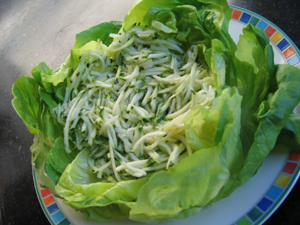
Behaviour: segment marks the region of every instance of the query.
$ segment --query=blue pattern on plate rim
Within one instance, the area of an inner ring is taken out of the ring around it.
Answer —
[[[271,215],[280,205],[289,193],[299,178],[300,172],[300,154],[292,151],[285,165],[274,182],[266,193],[251,210],[240,218],[234,225],[261,224],[268,219]],[[299,50],[297,47],[283,31],[274,24],[261,16],[250,11],[236,6],[230,6],[233,15],[237,15],[235,19],[246,24],[250,23],[264,30],[281,53],[286,63],[296,66],[300,68],[300,63]],[[300,104],[295,108],[295,113],[300,114]]]
[[[286,197],[294,185],[296,183],[300,173],[300,154],[292,152],[277,178],[265,194],[252,209],[244,215],[237,221],[233,224],[236,225],[260,224],[268,219]],[[295,44],[293,43],[283,31],[274,24],[259,15],[245,9],[230,5],[232,13],[237,13],[238,17],[234,18],[246,24],[250,23],[268,32],[269,27],[276,31],[268,34],[271,40],[275,40],[275,35],[279,32],[281,38],[275,42],[273,41],[281,53],[286,62],[287,63],[296,66],[300,68],[300,62],[299,51]],[[33,176],[35,187],[39,201],[44,212],[49,221],[53,225],[69,225],[71,224],[60,209],[51,193],[45,195],[41,191],[46,190],[39,185],[39,180],[34,171],[33,172]],[[295,109],[295,113],[300,113],[300,105]],[[272,39],[273,35],[274,39]]]

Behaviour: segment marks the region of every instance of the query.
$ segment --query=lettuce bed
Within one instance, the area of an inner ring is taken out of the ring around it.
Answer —
[[[21,76],[14,84],[12,90],[14,97],[12,103],[17,113],[22,119],[30,132],[35,135],[31,148],[33,165],[42,185],[50,189],[55,196],[63,199],[66,204],[84,213],[87,219],[102,221],[127,218],[132,220],[153,223],[188,217],[199,212],[203,206],[213,203],[228,196],[236,189],[256,174],[264,159],[276,144],[282,143],[299,150],[300,138],[298,129],[300,118],[292,112],[300,100],[300,70],[290,65],[278,65],[274,63],[274,54],[267,35],[260,29],[249,24],[244,29],[237,46],[227,31],[231,15],[231,11],[226,0],[138,0],[132,5],[123,22],[113,21],[102,23],[89,28],[76,35],[76,43],[66,61],[56,70],[50,69],[44,61],[32,69],[33,77]],[[198,47],[197,61],[202,63],[215,80],[216,97],[209,108],[196,104],[184,118],[185,136],[190,147],[194,150],[192,154],[166,170],[157,171],[137,179],[124,180],[119,182],[108,182],[97,177],[89,168],[88,158],[91,151],[87,148],[80,150],[71,142],[67,150],[64,140],[64,127],[53,117],[52,110],[64,100],[67,84],[86,49],[92,43],[99,40],[108,47],[112,41],[110,34],[126,30],[137,24],[155,29],[168,37],[176,39],[185,50],[192,44]]]

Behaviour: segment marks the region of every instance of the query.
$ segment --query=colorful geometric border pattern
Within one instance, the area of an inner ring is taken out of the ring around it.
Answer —
[[[283,55],[286,60],[287,63],[295,66],[300,67],[300,62],[299,51],[297,47],[295,45],[287,36],[283,31],[274,24],[267,20],[263,18],[259,15],[244,9],[240,8],[236,6],[229,6],[231,7],[232,15],[232,19],[233,19],[237,20],[246,24],[251,24],[264,30],[271,40]]]
[[[300,169],[300,153],[294,152],[292,150],[285,165],[272,186],[253,208],[235,223],[232,225],[248,225],[259,224],[265,221],[280,204],[285,198],[299,177]],[[296,66],[300,68],[300,62],[299,51],[293,42],[275,25],[258,15],[254,13],[236,6],[230,6],[232,13],[232,19],[240,21],[246,24],[250,23],[254,26],[259,27],[266,32],[270,39],[282,53],[285,58],[287,63]],[[53,196],[49,190],[40,186],[39,180],[34,171],[33,172],[35,185],[40,204],[49,221],[53,225],[72,225],[59,208]],[[300,114],[300,104],[295,111],[296,113]]]
[[[296,182],[300,174],[300,153],[292,151],[289,156],[285,165],[271,187],[252,209],[236,222],[232,225],[244,225],[261,224],[271,215],[286,197]],[[270,39],[282,54],[288,64],[299,67],[300,69],[300,62],[299,51],[293,42],[289,39],[285,33],[272,23],[259,15],[236,6],[231,6],[232,19],[237,20],[246,24],[251,24],[264,30]],[[300,113],[300,106],[299,104],[295,110],[295,113]]]
[[[52,225],[71,225],[71,224],[60,209],[55,201],[54,197],[50,191],[49,189],[43,188],[41,186],[39,182],[39,178],[38,178],[33,170],[34,181],[35,187],[39,201],[45,214],[49,221]]]
[[[276,209],[285,198],[297,180],[299,173],[300,153],[292,151],[289,156],[288,160],[280,173],[277,177],[274,183],[267,192],[251,210],[233,225],[245,225],[260,224],[264,222]]]
[[[288,159],[280,174],[278,176],[274,183],[268,191],[252,209],[245,215],[235,223],[232,225],[248,225],[259,224],[265,220],[270,214],[272,212],[277,208],[284,199],[294,184],[293,182],[296,182],[300,167],[300,153],[291,151]],[[36,189],[37,194],[41,205],[45,214],[52,225],[72,225],[59,208],[55,201],[55,200],[49,189],[43,188],[40,186],[38,178],[33,171],[34,177],[34,181]]]

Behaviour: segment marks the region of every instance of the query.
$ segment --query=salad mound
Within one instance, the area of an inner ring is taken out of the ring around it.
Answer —
[[[66,61],[56,70],[50,69],[44,61],[32,69],[33,77],[21,76],[14,84],[12,90],[15,97],[11,103],[34,137],[31,149],[33,166],[41,184],[68,205],[84,214],[86,218],[101,222],[110,220],[128,218],[135,221],[155,223],[188,217],[197,213],[205,206],[226,197],[256,174],[264,159],[277,143],[299,150],[300,143],[299,128],[300,117],[292,112],[300,100],[300,70],[295,66],[274,64],[274,53],[267,34],[259,28],[246,25],[237,45],[228,32],[231,11],[226,0],[136,0],[122,22],[111,21],[98,24],[77,34],[75,45]]]
[[[91,41],[76,51],[72,51],[71,60],[78,57],[78,63],[72,75],[66,79],[67,83],[64,101],[52,109],[52,115],[64,128],[64,144],[67,152],[71,152],[69,141],[73,142],[78,150],[90,149],[90,155],[88,161],[90,168],[96,173],[98,178],[113,182],[145,176],[149,172],[168,168],[187,156],[193,154],[193,149],[186,142],[183,119],[194,105],[201,105],[209,108],[215,96],[213,75],[197,61],[198,49],[196,45],[192,45],[185,51],[180,47],[180,43],[174,39],[168,38],[165,33],[143,26],[134,26],[119,34],[109,34],[114,39],[108,47],[101,42]]]

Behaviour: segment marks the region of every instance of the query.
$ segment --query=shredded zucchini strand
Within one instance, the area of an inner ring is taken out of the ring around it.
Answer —
[[[73,142],[79,150],[89,148],[91,152],[88,163],[92,171],[97,174],[98,178],[113,182],[146,176],[148,172],[166,169],[192,154],[194,150],[189,146],[185,137],[184,118],[196,103],[209,109],[215,96],[214,79],[211,73],[197,61],[198,49],[197,45],[192,45],[185,51],[181,44],[173,38],[166,38],[162,36],[155,30],[139,26],[134,26],[125,32],[118,34],[111,34],[113,41],[108,47],[99,41],[96,48],[85,52],[80,57],[80,61],[68,81],[63,102],[53,109],[53,114],[57,117],[57,121],[64,125],[64,141],[67,153],[71,151],[69,142]]]

